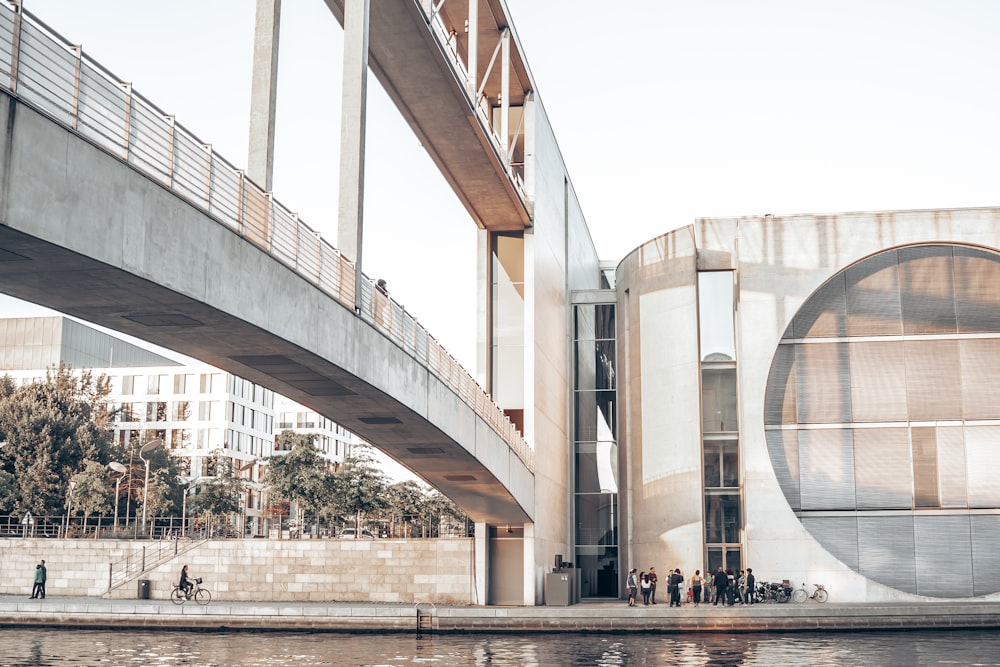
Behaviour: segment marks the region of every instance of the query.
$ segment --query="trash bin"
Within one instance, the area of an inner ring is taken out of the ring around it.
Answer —
[[[146,600],[150,599],[150,580],[146,579],[138,579],[138,591],[137,595],[138,599]]]

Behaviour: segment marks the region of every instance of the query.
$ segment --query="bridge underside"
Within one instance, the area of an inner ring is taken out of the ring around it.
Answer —
[[[495,231],[521,231],[532,224],[528,210],[504,170],[501,159],[487,137],[449,61],[454,56],[443,51],[431,33],[418,0],[377,0],[370,3],[369,62],[370,67],[479,227]],[[491,59],[504,18],[499,3],[494,0],[480,0],[478,61],[487,80],[486,95],[494,95],[501,90],[499,67],[493,67],[487,74],[484,70]],[[455,26],[459,52],[468,44],[464,24],[468,16],[468,1],[442,3],[441,15],[446,24]],[[514,47],[510,87],[506,92],[508,105],[518,106],[524,103],[528,79],[526,67]],[[332,13],[344,24],[344,0],[325,0]]]
[[[8,129],[0,144],[0,291],[182,353],[258,383],[314,409],[361,436],[451,498],[476,521],[498,524],[530,522],[534,476],[494,431],[422,365],[349,310],[237,234],[142,175],[48,119],[2,95],[0,99],[0,120]]]

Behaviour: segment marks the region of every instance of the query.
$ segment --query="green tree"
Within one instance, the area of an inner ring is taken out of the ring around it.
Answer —
[[[386,506],[383,514],[390,524],[390,534],[411,537],[413,524],[423,519],[427,496],[425,488],[419,483],[413,480],[406,480],[390,485],[387,489],[385,495]]]
[[[96,461],[86,460],[82,471],[73,475],[71,480],[74,484],[70,515],[83,514],[84,522],[93,514],[105,513],[112,509],[112,503],[109,498],[113,492],[113,483],[109,485],[109,478],[105,466]]]
[[[212,454],[212,460],[208,466],[213,475],[201,478],[197,484],[197,492],[188,502],[188,513],[194,515],[210,515],[214,516],[239,513],[242,508],[242,499],[247,484],[240,476],[232,458],[224,456],[219,449]]]
[[[427,497],[425,512],[430,524],[436,531],[439,536],[441,524],[445,522],[462,526],[462,534],[466,533],[464,529],[467,522],[467,514],[460,509],[453,501],[436,490],[432,490]]]
[[[273,456],[269,458],[265,481],[272,498],[294,502],[298,508],[299,520],[303,520],[307,511],[318,517],[329,513],[333,486],[333,480],[327,464],[315,446],[315,435],[299,434],[287,430],[278,435],[284,449],[292,448],[287,454]]]
[[[361,534],[362,524],[367,515],[376,514],[385,508],[385,495],[388,484],[388,478],[375,464],[370,450],[364,446],[356,447],[352,455],[346,458],[343,464],[334,476],[333,495],[333,505],[342,516],[353,516],[357,536]]]
[[[110,390],[108,378],[103,375],[95,377],[89,370],[75,373],[66,365],[47,372],[45,381],[18,386],[9,376],[0,381],[0,440],[6,443],[0,450],[0,469],[14,477],[13,504],[2,509],[17,513],[29,511],[36,515],[61,513],[66,503],[69,481],[74,474],[83,471],[86,461],[107,462],[111,453],[112,417],[106,401]]]

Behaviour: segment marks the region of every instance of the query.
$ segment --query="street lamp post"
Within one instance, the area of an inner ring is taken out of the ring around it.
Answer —
[[[77,482],[74,480],[70,480],[68,484],[68,488],[67,511],[65,523],[64,537],[68,537],[69,524],[70,514],[72,513],[73,495]]]
[[[119,473],[119,475],[115,481],[115,494],[114,517],[114,529],[117,533],[118,527],[119,501],[119,496],[120,482],[124,476],[127,470],[126,466],[118,462],[110,462],[108,465],[112,470]]]
[[[145,458],[143,454],[162,445],[164,440],[157,438],[147,442],[140,447],[139,456],[145,465],[145,473],[144,490],[143,505],[142,522],[143,530],[145,530],[147,515],[148,488],[150,465],[150,461]]]
[[[187,530],[186,513],[187,498],[191,491],[197,488],[193,486],[200,478],[200,476],[189,479],[178,477],[178,480],[184,482],[186,486],[183,493],[182,504],[182,517],[181,536],[186,537]]]

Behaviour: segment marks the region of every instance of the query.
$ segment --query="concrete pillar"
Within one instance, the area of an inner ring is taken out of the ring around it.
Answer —
[[[475,564],[474,575],[474,604],[487,605],[488,595],[489,569],[489,526],[485,523],[475,522],[474,551]]]
[[[361,309],[361,289],[364,183],[364,171],[369,25],[369,0],[346,0],[344,22],[344,59],[341,130],[338,235],[338,247],[342,254],[355,263],[355,307]]]
[[[273,190],[273,159],[274,151],[280,15],[281,0],[257,0],[254,41],[247,176],[267,192]]]

